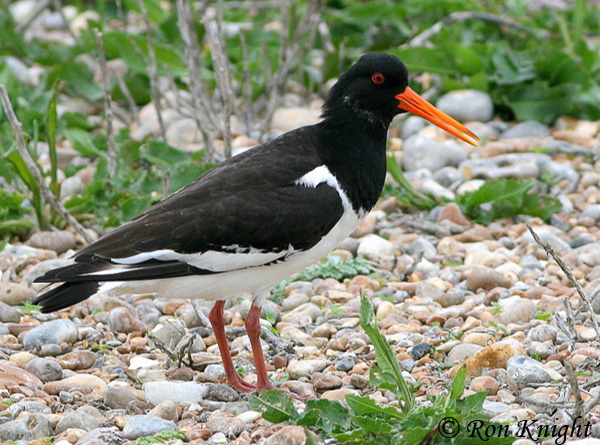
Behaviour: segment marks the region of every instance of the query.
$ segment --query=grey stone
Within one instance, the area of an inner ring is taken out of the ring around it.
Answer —
[[[433,173],[433,179],[437,182],[444,187],[448,188],[455,184],[464,179],[463,175],[457,168],[450,166],[446,166],[438,170]]]
[[[512,296],[499,301],[501,308],[499,316],[500,322],[506,324],[524,322],[528,322],[535,318],[537,313],[536,304],[531,300],[519,297],[520,296]]]
[[[401,130],[400,138],[404,140],[417,133],[424,128],[430,124],[424,119],[418,116],[409,116],[404,123]]]
[[[492,100],[487,93],[477,90],[458,90],[452,91],[442,96],[437,102],[436,106],[442,111],[448,114],[458,121],[463,122],[473,121],[486,122],[492,119],[494,109]]]
[[[563,239],[564,235],[556,229],[549,227],[533,227],[533,229],[542,241],[549,243],[556,253],[560,254],[571,251],[571,247],[569,246],[568,242]],[[535,242],[530,232],[526,231],[520,238],[521,242],[527,244],[535,245]]]
[[[53,251],[59,254],[66,252],[66,251],[77,247],[77,239],[73,233],[64,229],[63,231],[43,231],[37,232],[31,236],[27,242],[28,245],[39,248]]]
[[[543,343],[538,341],[532,341],[526,348],[528,354],[532,357],[543,359],[547,359],[551,355],[557,352],[557,348],[550,344]]]
[[[160,324],[153,329],[152,334],[155,337],[170,348],[174,349],[183,337],[186,331],[184,326],[178,321],[168,320],[170,321],[164,324]]]
[[[4,323],[0,323],[0,335],[5,335],[10,333],[9,329],[8,328]]]
[[[24,440],[28,441],[45,437],[52,436],[52,430],[51,423],[45,415],[38,413],[28,413],[16,420],[10,421],[0,426],[0,438],[3,442]]]
[[[307,125],[311,125],[316,123],[319,121],[320,111],[312,109],[299,107],[291,107],[289,108],[278,108],[273,114],[271,122],[271,128],[285,132]]]
[[[408,253],[412,256],[422,256],[429,260],[434,259],[437,255],[437,250],[435,246],[431,242],[424,238],[419,238],[410,243],[408,249]]]
[[[44,383],[48,382],[62,379],[63,375],[63,370],[59,364],[52,360],[41,358],[35,358],[26,363],[24,369],[27,371],[38,377]]]
[[[84,185],[80,178],[77,176],[74,176],[67,178],[61,183],[60,192],[60,199],[63,200],[72,196],[80,194],[83,191]]]
[[[467,159],[468,154],[466,150],[456,143],[451,141],[447,141],[441,143],[419,135],[413,135],[404,142],[403,149],[403,168],[408,171],[413,171],[425,168],[432,172],[434,172],[446,166],[457,166],[463,161]]]
[[[10,414],[13,419],[16,419],[22,412],[37,413],[42,413],[51,414],[51,409],[47,405],[39,402],[33,401],[20,401],[9,406],[7,410]]]
[[[526,356],[512,356],[507,362],[508,383],[511,388],[523,388],[533,383],[543,383],[550,382],[554,380],[548,369],[544,368],[541,364],[534,359]]]
[[[60,13],[56,12],[57,13],[51,13],[44,15],[42,21],[42,25],[45,29],[49,31],[58,30],[63,30],[67,28],[68,24]]]
[[[101,444],[106,445],[121,445],[127,441],[116,427],[108,428],[102,427],[100,428],[92,429],[83,436],[81,438],[78,442],[78,444],[89,445],[97,445]]]
[[[537,137],[542,138],[550,136],[550,132],[549,127],[543,124],[536,121],[526,121],[515,125],[502,133],[500,136],[500,139],[505,139],[527,137]]]
[[[598,222],[600,219],[600,204],[591,204],[593,205],[588,205],[583,211],[581,215],[583,217],[587,217],[591,218],[595,221]]]
[[[94,416],[87,412],[82,410],[77,410],[77,411],[66,414],[59,422],[56,427],[56,434],[60,434],[70,428],[75,428],[82,429],[86,431],[89,431],[98,427],[99,426],[99,422]]]
[[[7,323],[18,322],[20,321],[21,313],[18,308],[10,306],[4,303],[0,302],[0,322]]]
[[[489,418],[494,417],[501,414],[509,412],[511,410],[507,404],[500,402],[492,402],[485,400],[482,407],[484,412]]]
[[[415,344],[410,350],[410,353],[414,360],[419,360],[429,353],[431,350],[431,345],[427,343],[423,342]]]
[[[76,341],[78,337],[78,331],[77,327],[72,321],[65,319],[59,319],[57,320],[49,321],[27,332],[23,340],[23,345],[26,349],[30,350],[38,346],[41,346],[47,344],[60,344],[64,342],[68,343],[72,343]]]
[[[169,430],[176,430],[177,428],[175,422],[148,415],[135,415],[128,420],[123,429],[123,435],[128,439],[132,440],[140,437],[151,436],[159,432]]]
[[[335,365],[336,370],[343,372],[348,372],[353,369],[355,365],[355,361],[353,358],[349,357],[345,357],[337,362]]]
[[[225,374],[224,367],[220,364],[211,364],[206,367],[204,372],[211,377],[216,378],[214,379],[218,380],[225,376]]]
[[[551,325],[542,324],[537,326],[536,326],[529,331],[527,338],[533,341],[542,342],[551,341],[555,341],[558,334],[558,329]]]
[[[239,400],[239,395],[234,389],[227,385],[223,384],[208,384],[208,389],[204,397],[205,399],[212,400],[227,402],[231,402]]]

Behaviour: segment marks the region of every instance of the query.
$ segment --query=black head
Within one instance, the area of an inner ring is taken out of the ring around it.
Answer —
[[[351,113],[373,123],[378,123],[387,127],[395,115],[402,111],[398,107],[398,101],[395,96],[405,91],[408,84],[408,70],[402,61],[396,57],[388,54],[376,53],[370,53],[362,56],[350,69],[340,77],[337,83],[333,86],[323,107],[323,118],[335,117],[340,113]]]
[[[394,116],[400,113],[408,111],[418,115],[465,141],[474,145],[479,138],[459,123],[434,107],[408,87],[408,70],[400,59],[392,55],[380,53],[369,53],[361,57],[347,72],[343,74],[332,88],[323,107],[322,117],[327,121],[334,122],[362,120],[373,126],[382,127],[387,130]]]

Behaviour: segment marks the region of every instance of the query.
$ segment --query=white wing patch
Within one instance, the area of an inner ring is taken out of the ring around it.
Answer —
[[[215,272],[223,272],[265,265],[280,260],[285,260],[297,253],[293,246],[289,244],[288,249],[277,252],[267,252],[253,248],[244,248],[237,245],[223,247],[223,251],[217,251],[211,250],[195,254],[182,254],[169,249],[163,249],[151,252],[145,252],[130,257],[122,258],[113,258],[111,261],[118,264],[125,264],[130,265],[142,263],[149,260],[170,261],[177,261],[184,262],[190,265],[198,268]]]
[[[326,183],[340,192],[340,187],[338,181],[325,165],[321,166],[317,167],[304,175],[300,178],[295,181],[294,184],[299,185],[303,185],[309,187],[315,188],[322,183]]]

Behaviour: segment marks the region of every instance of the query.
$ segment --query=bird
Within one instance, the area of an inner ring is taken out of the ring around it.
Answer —
[[[242,391],[260,391],[275,388],[268,375],[260,342],[260,312],[271,290],[280,282],[324,257],[353,232],[364,217],[375,205],[383,189],[386,173],[386,145],[389,126],[397,114],[408,112],[418,115],[466,142],[476,146],[477,136],[461,124],[436,108],[410,88],[408,70],[400,58],[384,53],[368,53],[359,58],[338,80],[329,91],[318,123],[298,128],[224,161],[211,169],[187,186],[170,195],[139,216],[108,233],[75,254],[73,264],[49,271],[34,280],[48,285],[34,302],[44,314],[66,308],[98,293],[135,294],[154,292],[169,298],[201,299],[215,302],[208,317],[213,328],[228,384]],[[223,313],[226,300],[251,296],[252,304],[245,322],[256,368],[256,386],[242,379],[234,366],[226,335]]]

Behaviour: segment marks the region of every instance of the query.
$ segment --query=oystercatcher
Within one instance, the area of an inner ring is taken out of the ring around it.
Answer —
[[[96,293],[111,292],[118,294],[156,292],[171,298],[197,298],[216,301],[209,315],[221,354],[228,383],[243,391],[271,389],[260,343],[261,330],[259,320],[262,305],[274,285],[323,257],[354,231],[361,220],[374,206],[382,190],[386,173],[386,134],[394,115],[407,111],[419,115],[474,146],[478,139],[472,132],[431,105],[408,87],[408,72],[402,61],[392,55],[373,53],[362,56],[333,86],[323,107],[322,120],[317,124],[299,128],[223,162],[184,188],[169,196],[138,217],[107,234],[75,255],[74,264],[48,272],[34,281],[60,284],[39,296],[35,301],[45,313],[62,309],[84,300]],[[224,328],[223,311],[226,300],[252,295],[253,303],[245,322],[253,352],[257,376],[256,387],[244,381],[234,368]]]

